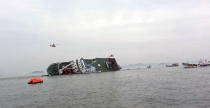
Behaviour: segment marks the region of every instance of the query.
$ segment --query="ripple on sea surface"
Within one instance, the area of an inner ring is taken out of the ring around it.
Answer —
[[[210,105],[210,85],[209,72],[210,68],[194,69],[172,68],[174,69],[165,68],[161,69],[147,69],[123,71],[102,73],[98,73],[81,75],[64,76],[48,77],[43,77],[44,83],[35,85],[27,85],[27,81],[31,78],[27,77],[23,78],[5,79],[1,80],[0,83],[1,88],[0,89],[0,107],[3,108],[26,108],[30,107],[35,108],[39,107],[44,108],[59,108],[61,107],[84,108],[143,108],[208,108]]]

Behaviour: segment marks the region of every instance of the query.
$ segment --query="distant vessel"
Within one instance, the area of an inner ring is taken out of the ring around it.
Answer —
[[[210,66],[209,60],[208,62],[206,59],[204,63],[201,59],[199,62],[200,63],[182,63],[182,65],[186,67],[183,68],[192,68],[203,67]]]
[[[71,61],[67,62],[63,62],[53,63],[47,68],[47,72],[49,76],[60,75],[78,74],[92,73],[97,72],[102,72],[117,71],[121,69],[121,68],[117,63],[114,57],[112,56],[108,57],[110,58],[102,58],[86,59],[82,58],[79,60]]]
[[[183,68],[194,68],[198,67],[198,64],[185,63],[183,63],[181,64],[185,67]]]
[[[174,64],[166,65],[166,67],[178,67],[179,65],[179,63],[172,63]]]

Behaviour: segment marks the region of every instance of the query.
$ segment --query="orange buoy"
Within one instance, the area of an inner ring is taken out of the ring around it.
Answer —
[[[39,78],[35,78],[31,79],[29,82],[28,80],[28,84],[34,84],[39,83],[43,83],[43,80]]]

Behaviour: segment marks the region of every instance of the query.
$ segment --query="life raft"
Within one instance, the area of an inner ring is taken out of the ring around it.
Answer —
[[[30,80],[29,79],[28,84],[32,84],[43,83],[43,80],[39,78],[34,78]]]

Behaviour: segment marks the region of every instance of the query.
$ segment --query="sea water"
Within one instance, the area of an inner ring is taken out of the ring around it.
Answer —
[[[178,68],[156,68],[148,69],[128,70],[113,72],[86,74],[48,77],[41,77],[45,82],[41,84],[28,85],[27,82],[33,77],[0,78],[0,108],[210,108],[210,68],[206,67],[207,68],[194,68],[190,69]]]

